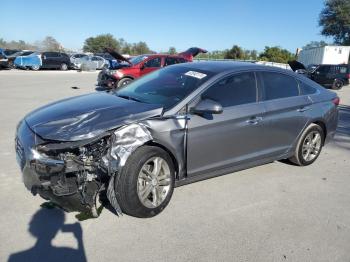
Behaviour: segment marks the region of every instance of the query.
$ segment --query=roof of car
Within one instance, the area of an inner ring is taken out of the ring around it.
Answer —
[[[141,54],[143,55],[136,55],[139,56],[156,57],[163,57],[167,56],[174,57],[184,57],[178,54]]]
[[[235,70],[239,70],[246,69],[250,70],[259,69],[263,69],[265,68],[272,69],[280,71],[289,71],[284,69],[269,66],[261,65],[249,62],[223,61],[196,61],[198,62],[186,63],[185,65],[193,69],[196,69],[208,71],[215,73],[219,73],[224,71]],[[178,65],[182,65],[184,64],[180,64]]]

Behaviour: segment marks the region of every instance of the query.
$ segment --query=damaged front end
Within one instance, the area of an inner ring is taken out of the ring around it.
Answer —
[[[31,130],[24,119],[18,126],[15,143],[17,159],[22,171],[24,184],[34,195],[38,194],[45,199],[49,200],[67,211],[75,211],[88,213],[97,218],[100,205],[99,199],[100,195],[106,193],[110,203],[118,215],[122,213],[115,196],[114,187],[114,180],[117,173],[121,169],[132,152],[138,147],[152,139],[151,135],[147,128],[141,124],[130,124],[122,127],[114,131],[106,132],[96,137],[81,141],[60,142],[56,141],[45,141]]]

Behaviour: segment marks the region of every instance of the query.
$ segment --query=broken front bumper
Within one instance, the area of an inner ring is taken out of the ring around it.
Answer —
[[[15,141],[16,158],[23,175],[23,181],[27,189],[34,195],[39,194],[43,199],[50,200],[62,208],[67,211],[75,211],[86,212],[91,211],[92,205],[95,204],[95,192],[98,191],[98,184],[91,184],[87,189],[86,196],[83,201],[80,193],[78,189],[78,185],[75,177],[67,177],[64,173],[65,165],[64,161],[47,157],[40,154],[35,150],[36,146],[44,142],[40,137],[36,136],[28,126],[24,120],[18,125]]]
[[[108,74],[106,70],[102,70],[98,75],[97,81],[97,85],[100,86],[111,88],[115,87],[117,84],[118,80],[114,78],[111,74]]]

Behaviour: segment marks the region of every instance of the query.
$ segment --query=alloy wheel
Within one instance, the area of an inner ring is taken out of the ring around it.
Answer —
[[[148,208],[155,208],[162,204],[166,198],[169,192],[171,184],[171,175],[169,166],[167,162],[163,158],[159,157],[153,157],[148,160],[144,164],[141,169],[138,176],[137,187],[137,192],[139,199],[144,206]]]
[[[317,131],[311,131],[305,138],[302,147],[302,156],[305,161],[309,162],[315,159],[318,155],[320,151],[322,144],[322,138],[321,134]]]

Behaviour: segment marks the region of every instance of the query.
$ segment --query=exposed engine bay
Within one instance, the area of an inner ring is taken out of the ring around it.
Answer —
[[[24,152],[20,153],[23,163],[24,182],[26,186],[34,195],[38,194],[42,197],[51,201],[62,208],[67,211],[76,211],[89,213],[96,218],[99,214],[98,210],[102,204],[110,204],[117,215],[123,214],[122,213],[115,195],[114,188],[115,178],[119,170],[124,166],[127,159],[135,149],[144,144],[152,139],[151,133],[145,125],[137,123],[132,123],[94,138],[81,141],[63,142],[51,142],[41,141],[37,146],[33,146],[29,154]],[[16,141],[16,151],[19,153],[22,141],[29,137],[26,133],[31,132],[23,120],[18,131]],[[32,140],[37,140],[35,134],[31,133]],[[106,199],[105,203],[100,199]]]
[[[40,179],[48,179],[48,183],[53,195],[58,197],[69,196],[72,200],[72,205],[61,206],[68,211],[91,211],[92,216],[97,216],[97,212],[99,195],[104,188],[104,184],[109,180],[108,173],[108,168],[102,158],[107,155],[110,141],[110,137],[105,137],[96,142],[82,146],[68,149],[55,148],[54,144],[43,145],[38,147],[38,153],[51,159],[56,159],[63,162],[61,170],[56,166],[56,170],[48,170],[48,166],[39,162],[34,162],[37,173],[41,174]],[[73,201],[76,197],[80,201],[81,206]],[[32,192],[35,193],[35,186]],[[46,175],[51,173],[51,176]]]

